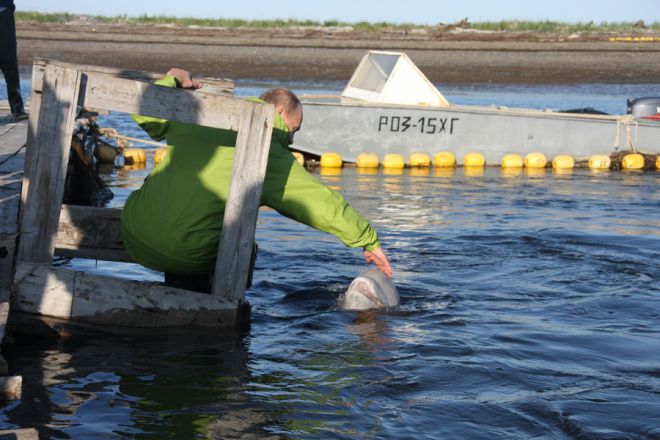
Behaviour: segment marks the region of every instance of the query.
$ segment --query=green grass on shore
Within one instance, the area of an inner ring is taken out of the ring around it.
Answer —
[[[597,23],[591,22],[585,23],[581,22],[575,23],[569,23],[553,21],[515,21],[483,22],[470,24],[470,28],[482,30],[517,32],[536,32],[559,33],[563,34],[581,32],[610,33],[635,33],[647,31],[660,31],[660,22],[655,22],[646,24],[629,22],[605,22]]]
[[[349,27],[357,31],[409,30],[413,29],[442,30],[446,26],[442,24],[435,26],[406,23],[400,24],[384,22],[344,22],[336,20],[317,21],[313,20],[282,19],[264,20],[252,20],[225,18],[218,18],[210,19],[185,17],[181,18],[165,16],[149,16],[145,15],[136,17],[124,15],[111,17],[103,16],[84,16],[68,13],[44,13],[25,11],[16,11],[16,21],[22,22],[43,23],[77,23],[84,22],[110,24],[139,25],[172,25],[182,27],[193,26],[202,27],[251,28],[257,29],[291,27]],[[568,23],[552,21],[528,21],[510,20],[506,21],[469,23],[465,26],[471,29],[487,31],[512,32],[532,32],[565,33],[587,32],[602,33],[633,33],[660,32],[660,22],[647,23],[643,26],[639,23],[625,22],[607,23]]]

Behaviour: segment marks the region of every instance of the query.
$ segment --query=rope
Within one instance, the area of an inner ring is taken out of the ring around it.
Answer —
[[[638,134],[638,123],[632,115],[627,115],[623,116],[617,117],[617,128],[614,148],[617,152],[620,146],[621,126],[624,128],[626,136],[626,149],[630,149],[634,152],[637,152],[636,148],[637,146]],[[635,128],[634,133],[634,139],[631,130],[631,123],[633,123]]]
[[[117,133],[116,129],[112,128],[101,128],[99,131],[101,135],[110,138],[115,138],[119,140],[131,141],[145,144],[155,146],[161,148],[168,146],[165,144],[153,141],[141,139],[123,135]]]

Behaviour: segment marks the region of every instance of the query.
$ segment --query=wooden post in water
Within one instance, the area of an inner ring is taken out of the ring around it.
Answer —
[[[30,169],[29,186],[20,233],[20,241],[18,254],[21,261],[36,263],[51,263],[55,245],[55,236],[58,228],[60,209],[63,195],[67,166],[81,83],[81,71],[60,67],[56,65],[48,65],[45,72],[36,133],[34,140]]]
[[[234,158],[229,194],[225,209],[222,232],[215,269],[212,294],[224,296],[231,300],[243,301],[254,243],[254,238],[258,213],[270,146],[274,116],[274,112],[272,106],[252,107],[252,108],[243,112],[240,124]]]

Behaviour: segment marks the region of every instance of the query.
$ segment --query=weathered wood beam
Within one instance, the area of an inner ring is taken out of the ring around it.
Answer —
[[[55,255],[68,257],[94,259],[111,261],[134,262],[124,248],[120,225],[121,208],[105,208],[69,205],[62,205],[59,226],[56,238]]]
[[[150,328],[177,326],[192,326],[213,328],[232,327],[236,325],[241,305],[236,301],[230,301],[219,296],[188,291],[155,284],[110,277],[41,264],[17,263],[15,281],[15,293],[12,303],[12,311],[16,311],[84,322],[123,327]]]
[[[92,72],[84,72],[84,105],[97,109],[101,109],[155,117],[169,120],[237,131],[239,129],[240,117],[245,107],[254,104],[246,101],[229,97],[188,90],[159,86],[153,84],[118,78]]]
[[[43,82],[44,83],[33,154],[34,162],[30,164],[29,186],[25,211],[22,220],[18,258],[23,261],[50,263],[53,256],[56,232],[58,228],[61,201],[63,195],[66,171],[73,128],[75,120],[81,80],[81,75],[79,71],[47,64]]]
[[[270,105],[258,105],[246,110],[242,118],[237,140],[228,199],[226,204],[212,291],[213,295],[225,295],[229,299],[236,301],[243,301],[251,257],[253,251],[255,230],[271,139],[274,116],[274,108]]]
[[[41,98],[43,83],[43,76],[38,82],[39,90],[35,90],[35,83],[33,79],[30,100],[29,114],[25,158],[24,162],[23,183],[20,196],[19,218],[17,223],[21,225],[24,212],[24,208],[27,201],[27,196],[30,180],[30,172],[32,163],[36,161],[35,142],[37,130],[37,125],[39,117],[41,105]],[[32,75],[35,76],[35,72],[38,70],[36,65],[33,65]]]
[[[165,76],[165,72],[161,73],[146,72],[124,69],[101,66],[75,64],[40,58],[36,58],[33,63],[32,90],[37,92],[41,92],[44,71],[47,63],[56,64],[61,66],[84,71],[98,73],[119,78],[150,82],[161,78]],[[234,80],[223,78],[212,78],[205,77],[194,79],[202,85],[202,91],[206,93],[229,96],[233,96],[235,85]]]

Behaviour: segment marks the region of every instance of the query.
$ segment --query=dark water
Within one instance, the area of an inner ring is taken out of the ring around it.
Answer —
[[[571,174],[503,175],[499,168],[489,168],[481,175],[466,175],[462,169],[447,173],[405,171],[402,175],[363,175],[346,168],[340,176],[318,176],[341,191],[356,208],[372,220],[391,259],[403,305],[393,311],[361,314],[339,310],[335,300],[363,267],[360,251],[347,249],[334,239],[263,209],[256,234],[260,249],[253,288],[247,293],[253,309],[250,331],[205,337],[135,338],[101,337],[83,340],[33,341],[4,350],[13,372],[24,376],[24,401],[11,403],[0,415],[0,427],[37,426],[45,438],[103,439],[282,438],[327,439],[439,439],[660,439],[660,172],[593,172],[578,169]],[[602,99],[597,86],[525,86],[456,88],[454,102],[470,92],[503,105],[552,107],[558,93],[569,107],[579,105],[591,95],[608,111],[622,112],[631,87],[639,97],[658,91],[658,86],[609,86],[612,97]],[[114,205],[119,205],[149,170],[109,170],[106,176],[116,194]],[[73,261],[74,267],[123,276],[159,280],[161,275],[135,266]],[[125,116],[112,116],[104,120],[131,134]],[[254,94],[261,85],[242,84],[240,94]]]

